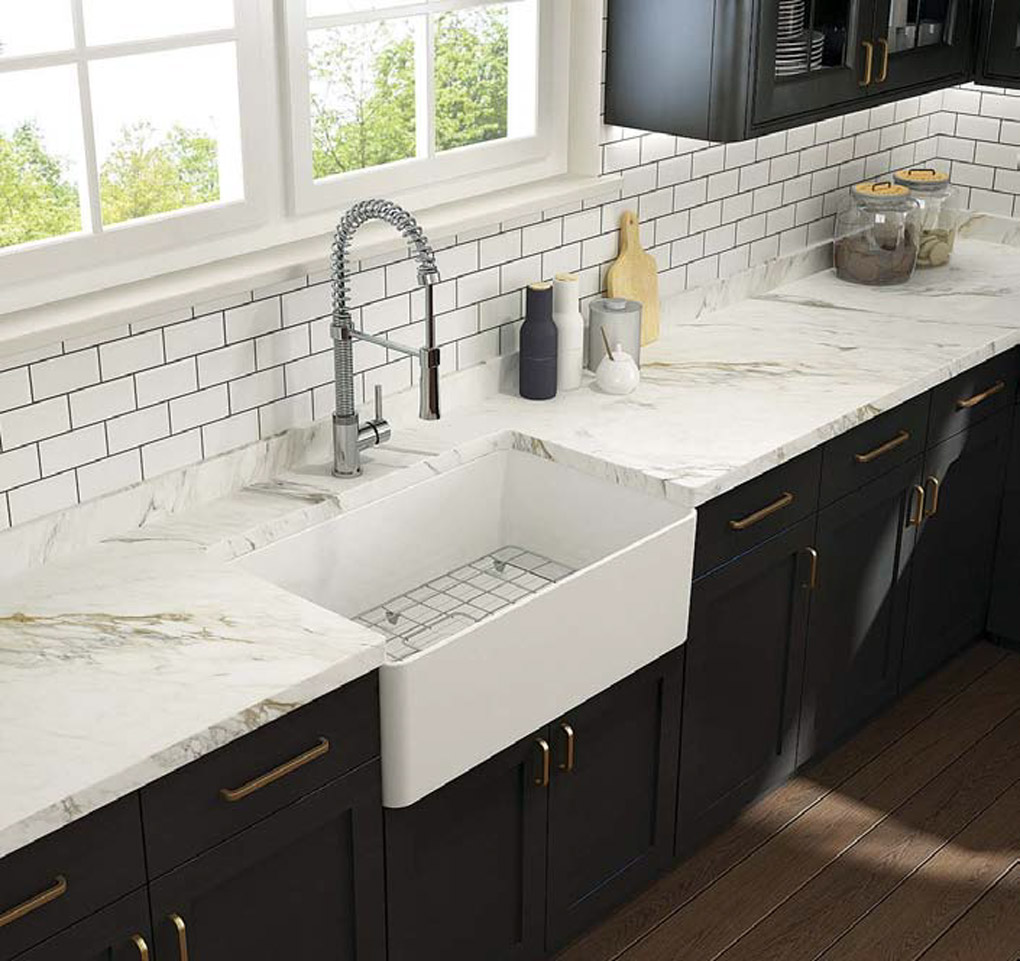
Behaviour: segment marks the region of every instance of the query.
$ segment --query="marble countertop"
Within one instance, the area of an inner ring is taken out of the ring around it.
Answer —
[[[700,294],[676,303],[660,341],[643,352],[643,384],[628,398],[604,396],[590,385],[541,405],[498,391],[499,365],[487,365],[452,384],[444,399],[453,411],[440,422],[426,424],[398,415],[392,443],[366,454],[365,476],[354,482],[333,479],[325,466],[330,431],[320,425],[290,445],[293,463],[273,464],[272,478],[154,524],[121,533],[0,583],[0,857],[381,665],[383,637],[252,577],[228,562],[245,552],[505,445],[541,446],[544,455],[694,507],[1020,342],[1020,230],[1011,230],[996,243],[961,241],[951,267],[917,275],[907,287],[878,289],[844,285],[827,270],[717,310]],[[390,407],[410,412],[414,397]]]

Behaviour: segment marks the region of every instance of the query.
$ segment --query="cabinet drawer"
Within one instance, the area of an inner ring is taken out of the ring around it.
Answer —
[[[923,452],[925,445],[930,398],[930,394],[925,394],[907,402],[836,438],[824,445],[820,502],[826,505],[874,480]]]
[[[780,466],[699,508],[694,568],[695,576],[699,576],[761,543],[778,532],[811,515],[817,507],[821,469],[822,452],[819,448]]]
[[[145,884],[145,869],[137,794],[132,794],[0,860],[0,961],[5,961]]]
[[[150,877],[158,876],[346,772],[379,755],[378,672],[371,673],[215,751],[143,789],[142,808]]]
[[[985,419],[1013,402],[1017,383],[1017,351],[1009,351],[963,373],[933,390],[928,441],[930,447]]]

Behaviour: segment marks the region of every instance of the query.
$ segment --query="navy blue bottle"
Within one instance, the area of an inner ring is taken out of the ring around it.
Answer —
[[[532,284],[527,291],[525,320],[520,330],[520,395],[526,399],[545,400],[555,398],[557,391],[557,371],[558,331],[553,320],[553,286],[547,283]]]

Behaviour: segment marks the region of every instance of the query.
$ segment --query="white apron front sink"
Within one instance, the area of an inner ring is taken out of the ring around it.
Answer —
[[[380,679],[384,805],[407,806],[677,646],[686,640],[696,514],[658,497],[568,467],[536,454],[513,449],[496,451],[245,556],[236,562],[252,573],[339,614],[364,621],[390,637]]]

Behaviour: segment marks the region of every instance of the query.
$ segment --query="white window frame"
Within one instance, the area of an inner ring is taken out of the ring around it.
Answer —
[[[285,20],[293,0],[234,0],[236,13],[245,201],[192,208],[126,224],[95,237],[74,234],[0,250],[0,351],[52,343],[55,337],[152,317],[326,270],[331,233],[346,204],[369,193],[364,182],[348,196],[324,197],[322,205],[299,214],[294,203],[289,70]],[[621,177],[601,175],[601,107],[603,0],[539,0],[556,11],[556,95],[561,101],[545,158],[484,171],[437,184],[418,182],[397,194],[388,187],[390,164],[382,168],[377,193],[406,205],[434,239],[448,239],[461,232],[585,199],[612,195]],[[368,257],[398,252],[402,240],[390,230],[367,227],[358,234],[354,255]],[[44,64],[52,55],[18,58],[17,64]],[[181,36],[172,41],[184,47],[190,38]],[[72,54],[60,54],[64,62],[77,62]]]
[[[307,36],[309,30],[425,15],[430,25],[433,14],[480,6],[495,0],[411,0],[398,7],[356,14],[308,18],[306,0],[286,0],[285,32],[291,209],[299,216],[341,207],[357,199],[377,194],[421,209],[567,172],[567,123],[570,89],[570,58],[556,53],[570,50],[571,4],[562,0],[538,0],[538,46],[534,135],[466,146],[432,157],[414,158],[316,180],[312,171],[312,146]],[[419,99],[426,101],[429,118],[433,107],[431,70],[432,42],[431,28],[426,42],[428,67],[419,73]]]
[[[235,27],[231,28],[99,45],[86,42],[82,0],[70,0],[74,34],[74,47],[58,52],[0,57],[0,74],[67,65],[76,67],[84,145],[83,155],[84,169],[79,184],[82,227],[80,231],[0,249],[0,285],[30,282],[180,247],[215,236],[252,227],[265,219],[267,202],[272,187],[267,166],[253,161],[272,132],[267,126],[266,94],[272,91],[259,79],[267,58],[266,40],[272,20],[271,0],[234,0]],[[88,66],[90,62],[139,54],[163,52],[233,42],[236,52],[244,198],[199,205],[105,227],[102,223],[98,187],[99,173],[93,136],[93,118]]]

